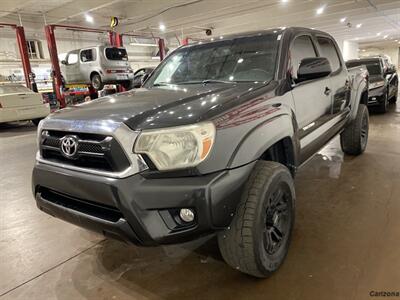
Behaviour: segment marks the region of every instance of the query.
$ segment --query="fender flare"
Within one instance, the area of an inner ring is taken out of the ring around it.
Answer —
[[[295,160],[295,165],[297,165],[298,142],[296,138],[295,121],[291,115],[284,113],[286,114],[277,115],[259,124],[246,134],[237,146],[228,164],[229,169],[245,165],[260,158],[265,151],[278,142],[285,138],[291,138]]]
[[[355,119],[357,114],[358,108],[361,101],[362,96],[366,91],[368,93],[366,80],[361,73],[358,73],[358,74],[354,76],[352,86],[351,96],[351,100],[350,104],[351,110],[349,120],[351,121]]]

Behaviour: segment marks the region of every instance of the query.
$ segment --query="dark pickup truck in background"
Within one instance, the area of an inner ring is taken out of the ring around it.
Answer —
[[[328,33],[304,28],[286,28],[226,37],[218,41],[180,47],[168,56],[150,75],[143,87],[58,111],[41,122],[38,131],[38,152],[32,180],[33,193],[39,208],[46,213],[75,224],[101,233],[106,236],[146,246],[183,242],[216,232],[222,255],[229,266],[256,277],[266,277],[279,268],[287,254],[295,217],[295,201],[294,176],[297,169],[339,133],[343,152],[352,155],[360,155],[366,149],[368,137],[367,83],[363,72],[348,72],[335,40]]]
[[[389,103],[394,103],[397,101],[398,89],[398,84],[399,82],[395,67],[387,62],[383,57],[373,57],[369,58],[365,58],[346,61],[346,65],[348,68],[352,68],[365,65],[369,74],[368,78],[369,84],[369,93],[368,106],[377,106],[382,113],[387,112]]]

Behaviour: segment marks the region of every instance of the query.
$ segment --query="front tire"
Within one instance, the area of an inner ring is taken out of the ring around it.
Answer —
[[[277,270],[283,262],[287,254],[294,222],[295,193],[293,179],[288,169],[281,164],[269,161],[258,161],[246,185],[235,215],[229,228],[218,234],[218,241],[221,254],[228,265],[244,273],[261,278],[267,277]]]
[[[390,100],[389,98],[389,103],[391,103],[392,104],[397,102],[398,92],[399,92],[398,89],[398,82],[396,82],[394,89],[395,89],[395,93],[393,97]]]
[[[133,80],[130,80],[122,82],[122,84],[121,84],[124,88],[126,90],[131,90],[133,87]]]
[[[388,92],[384,92],[386,93],[382,96],[383,98],[383,100],[379,106],[378,109],[380,113],[385,113],[387,112],[389,107]]]
[[[367,145],[368,140],[369,126],[369,115],[368,110],[366,105],[360,103],[358,109],[356,117],[346,128],[340,135],[341,147],[344,153],[351,155],[358,155],[362,154],[365,150]]]

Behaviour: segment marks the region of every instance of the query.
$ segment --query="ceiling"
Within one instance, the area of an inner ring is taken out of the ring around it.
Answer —
[[[205,38],[205,29],[212,28],[215,36],[245,31],[275,27],[302,26],[328,31],[338,39],[347,39],[365,43],[383,42],[396,45],[395,39],[400,40],[400,0],[250,0],[244,1],[232,0],[99,0],[2,0],[0,4],[0,22],[18,23],[21,21],[27,31],[32,30],[40,30],[45,23],[69,24],[102,28],[108,28],[111,16],[118,16],[121,24],[115,29],[120,32],[150,32],[156,35],[176,36],[180,38],[186,36]],[[86,13],[93,17],[93,23],[88,23],[85,18]],[[159,26],[162,22],[166,27],[165,32],[160,31]],[[317,14],[318,8],[323,8],[323,13]],[[345,22],[341,22],[342,18],[346,18]]]

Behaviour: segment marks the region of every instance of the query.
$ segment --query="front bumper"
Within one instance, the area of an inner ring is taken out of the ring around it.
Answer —
[[[32,186],[38,207],[43,211],[58,218],[85,228],[102,233],[106,236],[141,245],[153,245],[185,242],[211,232],[226,228],[230,224],[241,196],[243,187],[255,163],[231,170],[226,170],[203,176],[171,178],[156,178],[148,179],[139,174],[120,179],[88,174],[39,163],[34,166],[32,181]],[[192,208],[195,212],[195,221],[186,225],[178,219],[179,208]]]

